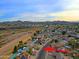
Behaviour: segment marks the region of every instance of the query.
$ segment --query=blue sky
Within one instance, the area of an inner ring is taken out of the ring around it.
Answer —
[[[49,19],[52,19],[58,16],[54,15],[50,15],[52,14],[56,14],[59,13],[57,14],[61,13],[60,14],[68,9],[69,11],[70,9],[68,8],[74,9],[70,7],[75,7],[73,6],[75,5],[71,6],[73,5],[70,5],[74,3],[69,3],[72,2],[70,1],[74,2],[74,0],[73,1],[71,0],[72,1],[65,0],[1,0],[0,3],[0,21],[11,21],[15,20],[13,21],[18,20],[23,20],[30,21],[28,20],[33,21],[41,21],[41,20],[45,21],[49,21]],[[77,3],[78,0],[76,0]],[[70,6],[69,8],[67,7]]]

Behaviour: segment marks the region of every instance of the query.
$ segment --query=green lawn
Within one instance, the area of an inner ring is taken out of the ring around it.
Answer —
[[[75,57],[72,59],[79,59],[79,57]]]

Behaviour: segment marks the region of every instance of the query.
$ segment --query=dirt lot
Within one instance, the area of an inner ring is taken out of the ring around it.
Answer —
[[[32,35],[33,37],[33,34],[39,29],[34,29],[36,28],[32,29],[26,32],[23,32],[19,34],[14,37],[9,38],[13,40],[7,43],[7,44],[0,48],[0,59],[8,59],[9,55],[10,56],[14,46],[18,44],[18,42],[22,40],[24,42],[25,42],[31,38]],[[14,38],[16,39],[13,39]]]

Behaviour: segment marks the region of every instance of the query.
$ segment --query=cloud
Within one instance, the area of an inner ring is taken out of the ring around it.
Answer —
[[[75,9],[79,9],[79,0],[69,0],[69,6],[68,4],[67,9],[72,9],[70,10]]]
[[[0,1],[0,3],[2,6],[3,7],[0,6],[0,9],[4,11],[2,12],[0,12],[1,14],[0,13],[1,18],[3,18],[5,20],[10,20],[8,21],[12,20],[10,21],[16,20],[20,20],[35,21],[53,21],[57,20],[64,21],[62,20],[69,21],[79,21],[79,17],[78,19],[79,15],[79,0],[49,0],[51,1],[47,0],[18,0],[20,1],[16,0],[8,1],[10,0],[4,0],[3,2],[2,0],[2,4]]]
[[[63,11],[58,13],[51,13],[50,16],[57,16],[53,19],[55,20],[66,21],[79,21],[79,10],[65,10],[67,11]]]
[[[79,21],[79,0],[65,0],[69,3],[65,6],[64,7],[64,11],[62,11],[55,13],[51,13],[50,16],[57,16],[51,20],[54,21],[54,20],[65,21]]]
[[[8,19],[13,20],[18,20],[31,21],[58,21],[56,20],[61,21],[79,21],[79,10],[65,10],[65,11],[54,13],[23,13],[11,18]]]
[[[37,21],[35,22],[40,21],[47,21],[53,17],[48,16],[50,15],[49,14],[37,13],[22,13],[22,14],[15,16],[17,17],[8,18],[9,21],[14,21],[18,20],[27,21]]]

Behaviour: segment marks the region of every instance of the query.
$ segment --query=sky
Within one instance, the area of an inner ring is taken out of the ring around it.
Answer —
[[[79,21],[79,0],[0,0],[0,21],[14,21],[18,20],[27,21]]]

